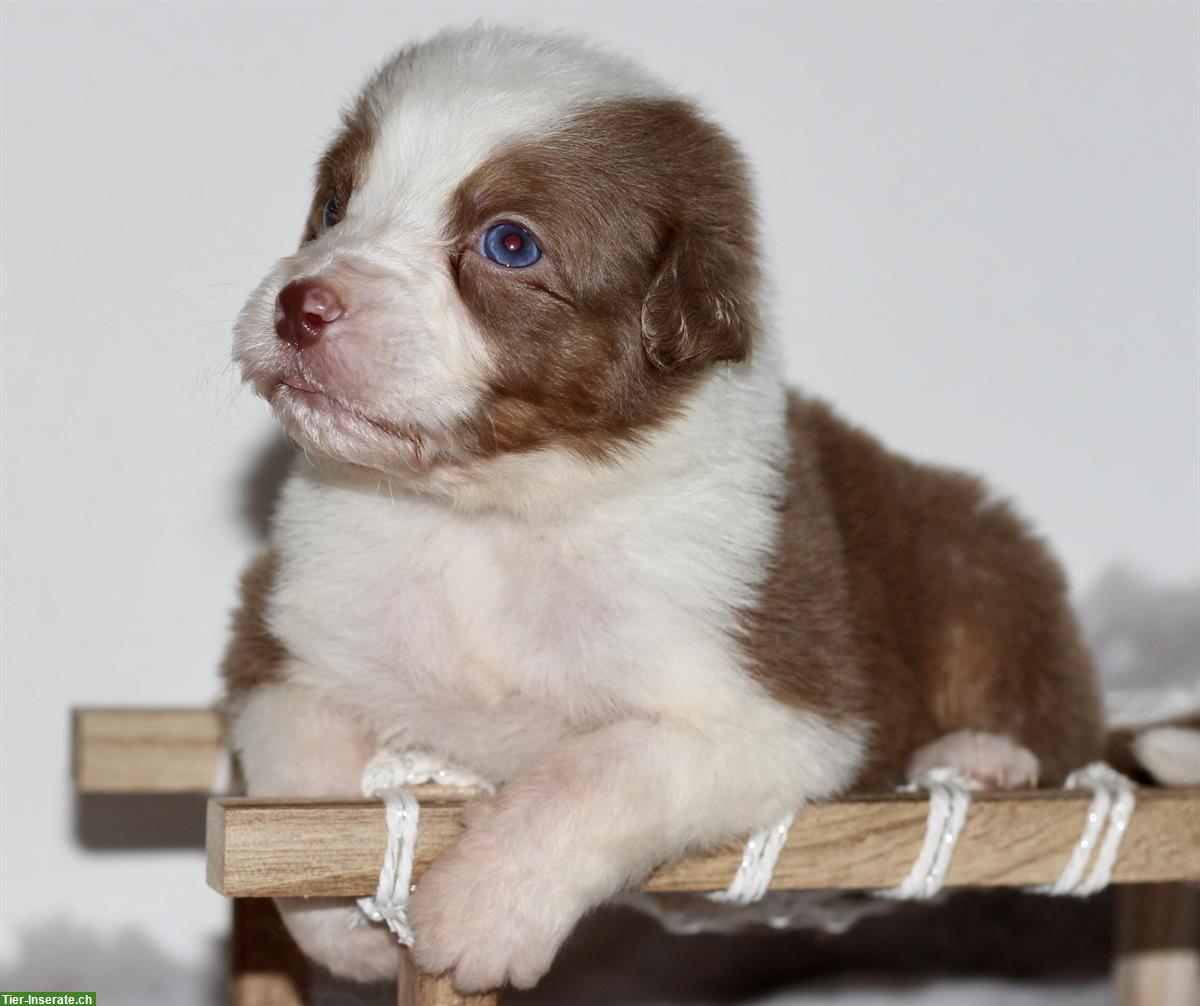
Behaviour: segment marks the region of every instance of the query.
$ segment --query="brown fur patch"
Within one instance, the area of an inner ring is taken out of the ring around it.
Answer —
[[[457,249],[459,292],[494,348],[496,370],[468,437],[480,455],[564,443],[590,456],[602,456],[675,412],[703,366],[746,357],[757,332],[756,226],[745,166],[732,142],[685,101],[625,100],[585,108],[556,133],[503,148],[462,182],[452,202],[448,239]],[[525,269],[505,269],[476,251],[483,231],[497,222],[514,222],[532,233],[545,253],[539,262]]]
[[[330,197],[334,199],[339,220],[345,212],[355,188],[360,181],[376,137],[376,119],[365,97],[360,97],[356,103],[343,114],[341,127],[333,142],[318,162],[313,199],[306,221],[302,244],[314,240],[325,228],[325,206]]]
[[[758,677],[781,700],[841,717],[864,714],[872,732],[868,758],[856,785],[869,788],[899,782],[913,751],[945,734],[966,728],[1006,735],[1039,756],[1043,785],[1059,782],[1067,771],[1099,756],[1103,743],[1102,713],[1096,684],[1067,596],[1061,571],[1042,543],[1004,503],[991,501],[979,481],[951,470],[914,463],[889,452],[873,438],[841,421],[826,406],[792,396],[787,410],[793,449],[779,550],[759,608],[747,618],[746,645]]]
[[[234,701],[257,686],[282,681],[282,666],[288,652],[265,624],[265,609],[276,580],[277,561],[274,553],[268,550],[262,552],[251,561],[242,574],[240,585],[241,603],[234,613],[231,637],[221,665],[221,673],[225,680],[228,698]]]

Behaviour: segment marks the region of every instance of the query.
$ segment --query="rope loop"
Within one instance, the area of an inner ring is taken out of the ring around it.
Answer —
[[[971,805],[971,785],[949,767],[935,767],[901,790],[911,792],[923,789],[928,795],[929,801],[925,839],[909,873],[898,886],[878,892],[883,897],[898,900],[929,900],[941,891]]]
[[[1067,790],[1088,789],[1093,795],[1081,835],[1059,877],[1052,886],[1035,888],[1040,893],[1086,897],[1101,890],[1109,884],[1112,872],[1136,805],[1135,786],[1132,781],[1103,762],[1095,762],[1073,772],[1063,785]],[[1092,869],[1084,875],[1090,861]]]
[[[449,786],[476,787],[492,792],[493,786],[468,771],[450,766],[424,751],[411,750],[402,752],[380,751],[367,764],[362,777],[363,796],[380,799],[384,802],[388,835],[388,843],[375,895],[356,899],[365,919],[378,923],[385,923],[403,946],[412,946],[414,936],[407,917],[407,902],[413,888],[411,880],[420,813],[419,803],[406,787],[434,782]]]
[[[796,813],[791,812],[773,826],[756,830],[747,841],[741,862],[728,888],[722,892],[715,892],[708,895],[711,900],[744,905],[760,900],[769,888],[780,853],[785,844]]]

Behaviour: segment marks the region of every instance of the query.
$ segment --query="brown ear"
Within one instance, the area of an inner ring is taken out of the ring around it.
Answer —
[[[642,306],[641,325],[645,354],[658,370],[671,371],[719,361],[739,361],[748,357],[758,324],[755,302],[756,267],[753,255],[729,234],[716,233],[714,229],[685,226],[672,235]]]

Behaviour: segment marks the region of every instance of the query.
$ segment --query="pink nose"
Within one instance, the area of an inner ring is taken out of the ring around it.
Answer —
[[[278,293],[275,316],[275,331],[279,337],[301,349],[315,344],[320,340],[327,325],[343,316],[344,308],[335,290],[321,281],[305,279],[290,282]]]

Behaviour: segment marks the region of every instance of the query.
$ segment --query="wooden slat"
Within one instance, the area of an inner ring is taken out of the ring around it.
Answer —
[[[225,754],[222,719],[215,709],[118,709],[84,708],[73,711],[73,774],[77,790],[84,793],[163,793],[210,792],[217,781]]]
[[[499,992],[468,994],[459,993],[453,986],[451,978],[447,975],[433,975],[419,974],[410,994],[402,989],[397,1001],[399,1006],[497,1006],[499,999]]]
[[[209,885],[226,896],[361,896],[375,889],[387,838],[382,808],[378,803],[350,800],[265,800],[228,798],[209,801],[207,832]],[[923,838],[928,804],[909,794],[861,797],[810,807],[798,815],[775,871],[775,889],[867,889],[894,886],[908,873]],[[1057,791],[981,794],[974,802],[946,882],[950,886],[1024,886],[1048,883],[1056,879],[1081,832],[1089,795]],[[1200,880],[1200,789],[1140,789],[1137,807],[1112,877],[1117,884]],[[723,889],[732,877],[742,854],[739,845],[662,868],[644,886],[651,891],[698,891]],[[462,803],[424,800],[414,871],[416,878],[461,832]]]
[[[286,931],[275,906],[271,901],[255,899],[235,899],[233,903],[233,923],[230,952],[230,1006],[303,1006],[308,1001],[309,979],[309,965],[301,952]]]
[[[1119,889],[1117,897],[1116,955],[1114,973],[1115,1001],[1118,1006],[1196,1006],[1200,1001],[1200,890],[1179,884],[1129,885]]]
[[[497,991],[470,994],[458,992],[453,986],[452,979],[447,973],[434,975],[418,972],[408,948],[400,948],[400,963],[396,1002],[398,1006],[498,1006],[501,994]]]

